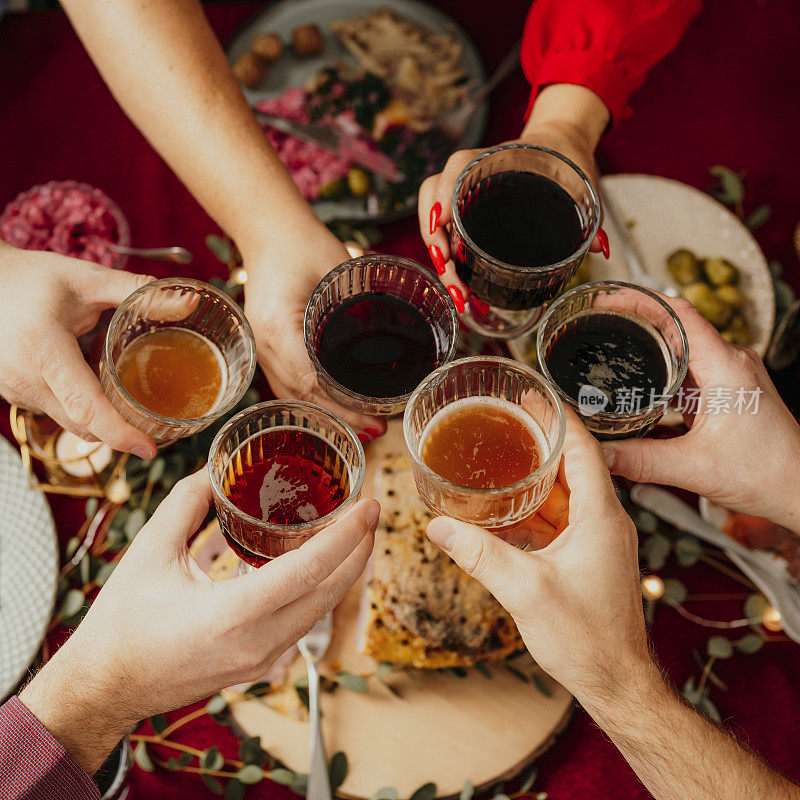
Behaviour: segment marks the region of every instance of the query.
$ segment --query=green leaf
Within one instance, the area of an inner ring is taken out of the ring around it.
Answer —
[[[223,263],[227,264],[233,260],[233,251],[228,241],[217,235],[212,235],[206,236],[205,242],[207,246],[215,256],[219,260]]]
[[[209,714],[214,715],[219,714],[226,710],[227,706],[227,703],[223,695],[217,694],[210,699],[206,706],[206,710]]]
[[[776,260],[769,261],[769,267],[772,277],[776,279],[781,277],[783,270],[783,266],[781,262]]]
[[[291,791],[304,798],[307,794],[308,780],[308,774],[302,773],[295,773],[289,787]]]
[[[270,771],[268,776],[272,781],[281,785],[290,786],[295,778],[297,773],[284,768],[275,768]]]
[[[381,680],[384,678],[394,670],[394,665],[389,662],[380,662],[374,672],[375,677]]]
[[[764,204],[757,206],[745,219],[745,224],[748,229],[753,231],[761,227],[769,218],[771,214],[771,206]]]
[[[74,588],[67,592],[63,599],[59,610],[59,614],[62,621],[67,621],[74,617],[82,610],[85,600],[85,596],[81,590]]]
[[[242,761],[247,764],[254,764],[260,767],[263,765],[265,755],[261,745],[260,736],[246,738],[241,744],[239,750],[239,756]]]
[[[718,193],[718,198],[723,202],[730,205],[735,205],[742,202],[744,195],[744,186],[741,178],[738,174],[727,168],[721,165],[715,165],[710,168],[709,172],[718,179],[722,191]]]
[[[682,692],[683,697],[691,704],[697,706],[705,690],[701,690],[697,688],[694,677],[688,678],[683,687]]]
[[[471,780],[467,779],[464,783],[459,796],[459,800],[472,800],[475,792],[474,786]]]
[[[397,789],[393,787],[384,787],[375,792],[371,799],[372,800],[398,800],[399,795]]]
[[[149,718],[152,727],[156,734],[161,734],[167,727],[167,721],[164,715],[159,714]]]
[[[664,593],[661,599],[666,604],[672,606],[681,604],[685,599],[688,593],[687,589],[683,583],[677,579],[669,578],[664,581]]]
[[[88,519],[94,517],[98,509],[99,503],[98,498],[94,497],[91,497],[87,499],[85,506],[85,514]]]
[[[309,693],[307,689],[300,687],[295,687],[295,691],[300,701],[305,707],[308,710],[310,710],[310,704]]]
[[[492,799],[493,800],[510,800],[510,799],[507,794],[501,792],[496,794],[495,794]]]
[[[221,783],[217,779],[212,776],[203,773],[202,778],[204,783],[209,790],[213,793],[217,795],[222,795],[224,791]]]
[[[520,793],[525,794],[532,788],[538,776],[538,767],[534,764],[525,775],[519,790]]]
[[[339,751],[334,754],[330,761],[328,770],[329,774],[329,779],[332,792],[335,792],[342,784],[346,778],[348,773],[349,767],[347,758],[344,752]]]
[[[535,800],[548,800],[548,793],[546,792],[540,792],[535,796]]]
[[[657,571],[663,568],[671,549],[671,544],[665,537],[657,535],[651,535],[646,538],[643,544],[643,554],[650,571]]]
[[[78,549],[81,543],[80,539],[76,537],[71,537],[68,541],[65,547],[65,557],[67,560],[72,558]]]
[[[528,676],[518,668],[510,664],[504,664],[505,669],[510,673],[520,680],[525,683],[530,683]]]
[[[434,800],[436,796],[437,788],[436,783],[429,782],[421,786],[413,792],[409,800]]]
[[[367,680],[362,676],[356,675],[348,672],[340,671],[336,677],[336,682],[345,689],[356,692],[365,692],[367,689]]]
[[[146,515],[144,510],[140,508],[136,508],[130,512],[125,522],[124,529],[125,534],[128,540],[132,541],[141,528],[143,527],[146,521]]]
[[[721,720],[721,715],[715,704],[710,699],[707,693],[705,692],[698,705],[698,708],[714,721],[719,723]]]
[[[139,742],[134,751],[134,761],[144,772],[153,772],[155,768],[146,746],[145,742]]]
[[[688,567],[694,565],[699,559],[702,554],[702,547],[698,539],[693,536],[681,536],[674,545],[674,549],[678,563],[682,567]]]
[[[545,682],[542,676],[535,672],[532,675],[533,681],[540,693],[549,698],[552,697],[552,692]]]
[[[486,664],[482,662],[475,663],[475,669],[487,678],[492,679],[493,675],[490,669]]]
[[[215,771],[220,770],[224,765],[224,759],[219,750],[216,746],[212,746],[201,753],[199,760],[201,768],[208,770]]]
[[[158,457],[152,463],[147,474],[147,484],[156,484],[161,480],[165,470],[166,462],[164,458]]]
[[[191,762],[194,754],[187,752],[182,752],[178,758],[178,762],[182,767],[188,766]]]
[[[105,586],[107,580],[111,577],[111,573],[117,568],[117,561],[104,561],[100,566],[94,578],[94,582],[99,586]]]
[[[179,766],[177,759],[173,757],[169,757],[166,763],[166,767],[170,772],[177,770]]]
[[[722,636],[716,635],[708,639],[706,649],[709,656],[720,659],[726,659],[733,655],[734,649],[730,640]]]
[[[762,648],[764,641],[762,637],[755,633],[748,633],[735,643],[736,650],[744,654],[753,654],[757,652]]]
[[[242,800],[245,795],[245,787],[238,779],[231,779],[226,783],[224,795],[225,800]]]
[[[744,604],[744,616],[756,624],[760,624],[764,613],[770,605],[766,598],[759,594],[750,594]]]
[[[85,585],[89,583],[91,579],[91,560],[88,552],[84,554],[79,563],[79,575],[81,582]]]
[[[651,534],[656,532],[658,528],[658,521],[655,515],[648,511],[643,509],[636,511],[635,518],[635,524],[638,530],[642,532]]]
[[[236,777],[238,781],[245,785],[252,785],[261,781],[264,776],[262,768],[255,764],[246,764],[238,770]]]

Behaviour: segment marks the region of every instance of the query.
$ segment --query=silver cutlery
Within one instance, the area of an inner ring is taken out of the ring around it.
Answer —
[[[111,250],[120,254],[135,256],[157,261],[187,264],[193,260],[193,254],[185,248],[179,246],[155,248],[133,248],[107,242],[104,239],[104,244]]]

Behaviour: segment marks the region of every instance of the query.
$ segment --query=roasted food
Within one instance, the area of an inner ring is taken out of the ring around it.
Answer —
[[[251,51],[264,60],[268,62],[272,62],[278,60],[282,54],[284,47],[283,42],[279,35],[275,33],[270,32],[258,35],[252,44]]]
[[[679,285],[683,286],[691,284],[700,280],[701,276],[699,263],[695,255],[691,251],[682,248],[675,251],[667,257],[667,266],[670,273],[673,278]]]
[[[320,29],[314,24],[308,24],[296,27],[292,33],[292,44],[295,54],[301,57],[308,57],[316,55],[320,53],[324,50],[324,40]]]
[[[683,293],[686,299],[690,301],[700,313],[714,325],[718,327],[724,327],[730,319],[732,314],[731,308],[717,296],[712,287],[702,282],[698,282],[684,288]]]
[[[233,69],[234,74],[239,83],[249,88],[253,88],[259,85],[263,80],[267,72],[267,65],[265,61],[253,52],[247,52],[240,57],[234,64]]]
[[[732,317],[727,326],[721,332],[722,337],[731,344],[742,345],[746,345],[750,343],[751,339],[751,333],[748,325],[741,315],[737,314]]]
[[[711,284],[715,286],[720,286],[724,284],[735,284],[738,280],[738,269],[732,264],[724,258],[704,258],[702,264],[703,270],[706,280]]]
[[[382,509],[363,607],[365,652],[377,660],[423,668],[438,668],[473,665],[478,662],[501,660],[524,646],[511,618],[487,590],[466,574],[425,536],[425,529],[432,515],[419,497],[413,479],[408,458],[405,454],[386,454],[379,469],[376,495]]]

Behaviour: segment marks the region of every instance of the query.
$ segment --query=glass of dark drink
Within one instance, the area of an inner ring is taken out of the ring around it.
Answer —
[[[434,512],[481,525],[517,545],[528,545],[524,524],[547,498],[557,475],[566,426],[564,407],[552,386],[529,367],[507,358],[478,356],[459,359],[432,372],[412,394],[404,415],[404,434],[419,495]]]
[[[211,445],[208,463],[217,514],[222,532],[231,547],[248,566],[257,567],[282,554],[299,547],[308,539],[343,515],[359,498],[365,474],[364,451],[354,431],[331,413],[313,404],[290,401],[269,401],[251,407],[232,417],[219,432]]]
[[[201,431],[236,405],[247,390],[256,369],[256,349],[252,330],[241,309],[231,297],[208,284],[188,278],[170,278],[151,282],[131,294],[117,309],[110,322],[100,363],[100,379],[105,393],[119,414],[134,426],[153,437],[160,446]]]
[[[395,256],[368,255],[347,261],[335,268],[318,284],[307,304],[304,323],[305,343],[320,382],[331,398],[343,406],[368,414],[392,414],[402,411],[413,389],[430,371],[452,359],[458,340],[458,315],[452,299],[433,273],[416,262]]]
[[[456,180],[453,191],[450,248],[457,274],[469,291],[467,309],[462,318],[474,330],[487,338],[508,339],[518,337],[532,329],[541,316],[542,306],[559,294],[586,255],[599,227],[600,205],[597,193],[586,175],[568,158],[548,148],[526,144],[509,144],[488,149],[471,161]],[[474,296],[482,303],[468,302]]]
[[[555,386],[561,398],[581,415],[586,426],[598,439],[614,439],[643,435],[658,422],[686,376],[689,357],[689,345],[683,325],[671,307],[656,294],[642,287],[627,283],[602,281],[582,285],[564,294],[547,311],[541,321],[537,336],[537,355],[542,372]]]

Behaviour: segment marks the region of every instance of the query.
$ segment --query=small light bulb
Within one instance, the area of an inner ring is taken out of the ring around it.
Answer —
[[[344,245],[351,258],[356,258],[364,255],[365,251],[363,247],[357,242],[352,240],[344,241]]]
[[[126,480],[119,478],[109,484],[106,488],[105,493],[108,500],[115,504],[123,504],[131,497],[131,486]]]
[[[650,575],[643,578],[641,582],[641,591],[644,598],[651,601],[657,601],[664,595],[665,587],[663,580],[658,575]]]
[[[247,281],[247,272],[245,268],[241,267],[235,270],[232,274],[232,278],[235,283],[244,285]]]
[[[771,605],[764,610],[762,617],[762,625],[768,630],[772,632],[780,632],[782,629],[782,618],[780,612]]]

